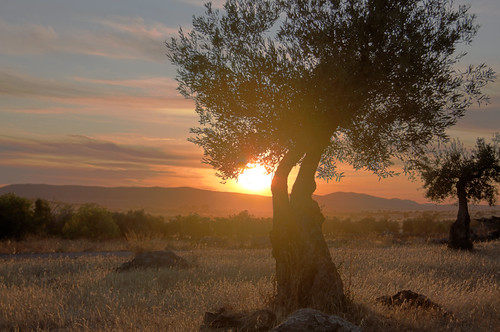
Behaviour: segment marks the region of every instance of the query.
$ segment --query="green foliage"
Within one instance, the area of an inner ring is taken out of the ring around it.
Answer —
[[[106,209],[93,204],[82,205],[77,211],[72,205],[50,203],[41,199],[33,201],[10,194],[0,196],[0,239],[20,239],[27,235],[48,236],[63,236],[69,238],[84,238],[94,240],[122,237],[127,238],[128,233],[138,236],[183,239],[193,241],[209,241],[215,243],[230,241],[238,243],[254,243],[260,246],[267,243],[272,224],[272,218],[258,218],[245,211],[226,217],[209,217],[196,214],[166,218],[149,214],[142,210],[131,210],[125,213],[119,212],[111,212]],[[425,212],[420,217],[408,218],[401,223],[386,217],[376,218],[368,215],[356,220],[349,218],[342,219],[335,217],[326,219],[323,225],[323,234],[334,237],[340,236],[391,235],[399,234],[401,229],[404,234],[418,235],[445,234],[451,222],[440,221],[437,213]]]
[[[481,92],[481,88],[496,77],[492,69],[482,65],[458,72],[456,65],[464,55],[457,51],[457,45],[470,43],[477,31],[474,15],[468,13],[468,6],[454,6],[452,0],[417,1],[399,0],[340,0],[336,1],[226,0],[223,10],[215,10],[208,2],[204,16],[193,17],[193,28],[166,43],[170,60],[177,66],[178,89],[185,97],[194,99],[201,126],[193,129],[191,141],[204,148],[204,162],[214,167],[222,178],[235,178],[247,163],[261,164],[273,171],[286,153],[293,151],[302,156],[321,146],[323,156],[319,163],[318,176],[328,179],[339,176],[335,168],[337,161],[345,161],[357,168],[364,168],[383,176],[390,175],[391,158],[405,159],[423,153],[423,147],[436,137],[446,138],[445,130],[456,122],[473,102],[482,102],[488,99]]]
[[[44,236],[53,234],[55,227],[55,217],[52,212],[52,209],[48,201],[39,198],[34,201],[10,193],[0,196],[0,238],[9,238],[20,239],[27,235],[40,235]]]
[[[56,236],[62,236],[63,232],[63,228],[65,224],[69,222],[75,213],[75,208],[71,204],[63,203],[57,203],[52,205],[53,224],[48,228],[48,234]]]
[[[36,199],[34,204],[33,219],[33,234],[46,234],[50,232],[54,227],[55,219],[52,213],[52,210],[50,206],[48,201],[39,198]]]
[[[197,214],[189,214],[191,215],[183,216],[179,215],[169,220],[167,227],[167,234],[173,236],[183,238],[187,238],[196,240],[206,236],[210,236],[213,234],[212,227],[212,220],[208,217],[201,216]]]
[[[197,214],[193,214],[186,216],[177,216],[169,220],[166,226],[166,234],[176,237],[185,238],[193,240],[198,240],[208,237],[215,237],[223,239],[228,239],[240,241],[255,239],[264,237],[268,237],[272,224],[270,218],[257,218],[249,214],[247,210],[235,215],[225,218],[218,217],[212,218],[201,216]]]
[[[129,234],[149,236],[180,238],[194,240],[198,240],[209,237],[242,241],[267,237],[271,228],[271,222],[269,218],[257,218],[244,211],[233,216],[212,218],[194,214],[173,217],[168,220],[161,216],[155,216],[147,213],[143,210],[131,210],[125,213],[119,212],[112,213],[106,209],[93,204],[82,205],[76,212],[72,205],[60,203],[51,203],[38,198],[34,203],[28,199],[19,197],[13,194],[0,196],[0,239],[7,238],[19,239],[29,234],[40,236],[63,236],[69,238],[106,239],[121,237],[125,237]]]
[[[346,236],[358,236],[362,237],[368,235],[390,235],[397,236],[398,234],[418,236],[443,235],[448,233],[451,221],[446,221],[440,220],[439,214],[432,212],[423,212],[417,217],[407,218],[402,221],[389,220],[386,216],[379,219],[371,216],[367,216],[357,220],[352,220],[350,217],[342,219],[337,217],[329,218],[323,223],[323,233],[327,236],[331,237]]]
[[[417,235],[445,234],[449,233],[449,229],[452,222],[450,221],[440,221],[437,214],[423,212],[421,216],[413,218],[405,219],[402,224],[402,230],[404,234]]]
[[[378,220],[371,216],[354,221],[349,218],[342,219],[336,217],[325,220],[323,227],[323,233],[328,236],[350,235],[387,234],[395,234],[399,233],[400,226],[397,221],[393,221],[387,218],[382,218]]]
[[[154,216],[145,212],[144,210],[131,210],[126,213],[119,213],[117,212],[113,213],[113,219],[118,226],[122,235],[126,235],[129,233],[133,233],[138,235],[165,234],[165,222],[163,217],[159,216]]]
[[[474,147],[470,150],[466,149],[459,140],[454,140],[448,145],[420,160],[416,162],[415,168],[419,170],[424,183],[424,187],[426,191],[426,197],[436,201],[441,201],[448,197],[457,197],[459,188],[465,193],[467,200],[478,202],[483,200],[487,201],[490,205],[494,205],[497,197],[498,191],[497,187],[500,182],[500,134],[496,133],[491,142],[487,143],[483,138],[478,138]]]
[[[238,214],[224,218],[216,218],[214,221],[214,236],[226,238],[231,238],[240,241],[248,240],[258,238],[268,237],[272,224],[270,218],[257,218],[253,216],[247,211],[243,211]]]
[[[62,231],[64,236],[70,238],[79,238],[81,237],[93,239],[105,239],[118,237],[120,233],[120,229],[113,219],[111,213],[105,209],[93,204],[86,204],[79,208],[78,210],[64,226]]]
[[[33,230],[33,221],[31,208],[32,203],[29,199],[23,198],[11,193],[0,196],[0,239],[7,238],[21,239],[22,238]]]

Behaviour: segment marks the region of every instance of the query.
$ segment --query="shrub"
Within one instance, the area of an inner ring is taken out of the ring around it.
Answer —
[[[258,218],[253,216],[246,211],[243,211],[238,214],[227,217],[220,217],[212,218],[201,216],[197,214],[192,214],[185,216],[178,216],[171,218],[164,226],[166,235],[196,240],[206,237],[215,237],[240,241],[251,240],[268,236],[272,226],[271,218]]]
[[[33,229],[33,224],[31,208],[32,202],[28,199],[20,197],[12,193],[1,195],[0,198],[0,238],[8,238],[21,239]]]
[[[241,241],[265,237],[267,237],[271,231],[272,223],[270,218],[258,218],[252,215],[246,210],[226,218],[216,218],[212,223],[212,229],[214,233],[214,236],[230,238]]]
[[[112,215],[109,211],[94,204],[86,204],[79,208],[76,214],[74,214],[68,222],[67,221],[63,228],[63,236],[70,238],[78,238],[82,237],[92,239],[106,239],[118,237],[121,234],[118,226],[113,220]]]
[[[113,213],[113,218],[115,222],[118,226],[122,235],[125,236],[130,233],[134,233],[137,235],[165,235],[166,231],[165,222],[163,216],[154,216],[145,212],[144,210],[131,210],[126,213],[122,213],[118,212]]]
[[[33,215],[32,233],[39,235],[47,235],[54,226],[55,220],[54,216],[53,216],[51,208],[48,201],[39,198],[35,201]]]
[[[197,240],[207,236],[213,236],[214,234],[212,226],[212,220],[208,217],[204,217],[197,214],[189,214],[191,215],[183,216],[179,215],[171,219],[166,225],[166,230],[169,235],[184,238],[192,239]]]
[[[63,228],[65,224],[69,222],[75,213],[75,208],[70,204],[64,203],[58,202],[60,203],[53,204],[52,208],[53,222],[48,230],[49,234],[59,236],[63,235]]]
[[[402,226],[403,233],[418,235],[443,234],[448,232],[449,228],[449,222],[441,221],[438,220],[439,214],[432,212],[423,212],[421,216],[404,220]]]
[[[325,221],[323,225],[323,234],[332,236],[349,234],[350,235],[382,234],[387,233],[398,233],[400,228],[398,221],[392,221],[388,218],[384,218],[377,220],[373,217],[369,216],[353,222],[350,218],[347,218],[342,220],[337,217],[330,218]]]
[[[379,233],[391,233],[395,234],[399,233],[400,229],[400,225],[397,221],[391,220],[387,218],[383,218],[376,223],[376,231]]]

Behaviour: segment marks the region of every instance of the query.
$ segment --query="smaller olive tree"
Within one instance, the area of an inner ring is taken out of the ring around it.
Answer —
[[[475,146],[471,149],[466,149],[458,139],[451,142],[451,144],[434,152],[416,163],[426,190],[426,197],[436,201],[441,201],[448,197],[458,197],[458,212],[457,219],[451,226],[449,236],[448,247],[456,249],[472,249],[473,245],[470,236],[470,216],[468,210],[468,202],[474,202],[487,201],[491,207],[496,202],[500,180],[500,134],[496,133],[489,144],[482,138],[478,138]]]

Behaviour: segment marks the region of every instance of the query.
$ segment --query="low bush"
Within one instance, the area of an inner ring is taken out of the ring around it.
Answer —
[[[70,238],[110,239],[118,237],[120,234],[120,229],[113,219],[112,215],[108,210],[93,204],[87,204],[80,207],[76,213],[71,218],[63,227],[63,236]]]
[[[405,219],[402,224],[402,231],[404,234],[419,235],[446,234],[449,232],[451,221],[445,221],[439,220],[439,214],[432,212],[423,212],[420,216],[413,218]]]
[[[165,221],[162,216],[154,216],[145,212],[144,210],[131,210],[126,213],[117,212],[113,213],[113,220],[118,225],[121,235],[126,236],[133,233],[137,236],[148,236],[152,234],[165,235],[166,232]]]
[[[342,220],[337,217],[326,219],[323,225],[323,233],[328,236],[349,235],[362,235],[375,234],[398,233],[400,228],[398,221],[393,221],[387,218],[383,218],[379,220],[369,216],[370,217],[365,217],[359,220],[354,221],[348,218]]]
[[[208,237],[215,237],[240,241],[249,240],[268,236],[272,226],[271,218],[258,218],[248,213],[248,211],[243,211],[238,214],[223,218],[221,217],[213,218],[192,214],[185,216],[177,216],[170,219],[165,225],[165,235],[172,237],[195,240],[199,240]]]
[[[20,197],[14,194],[6,194],[1,196],[0,197],[0,239],[9,238],[20,239],[31,233],[34,227],[33,215],[31,207],[33,203],[28,199]]]

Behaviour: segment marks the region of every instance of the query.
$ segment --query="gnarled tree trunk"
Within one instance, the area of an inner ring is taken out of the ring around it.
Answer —
[[[298,150],[289,152],[282,160],[274,176],[272,186],[274,215],[273,220],[273,229],[271,233],[271,240],[273,248],[273,255],[276,261],[276,273],[277,293],[276,304],[286,311],[309,307],[329,312],[339,311],[346,301],[340,276],[332,260],[322,232],[322,225],[324,218],[317,203],[312,199],[312,195],[316,188],[315,178],[316,170],[322,154],[323,147],[309,149],[305,152]],[[287,179],[292,168],[303,156],[302,163],[290,196],[288,196]]]
[[[459,181],[456,186],[459,203],[458,202],[459,207],[458,212],[457,219],[451,226],[450,230],[448,243],[448,247],[454,249],[471,250],[473,246],[470,235],[470,216],[468,210],[468,204],[466,191],[465,186],[462,181]]]

